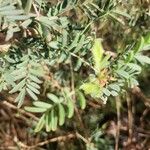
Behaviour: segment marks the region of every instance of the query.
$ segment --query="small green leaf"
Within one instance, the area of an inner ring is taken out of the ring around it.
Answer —
[[[117,73],[121,76],[128,79],[129,77],[129,75],[126,71],[122,70],[118,70]]]
[[[145,44],[145,45],[149,45],[150,43],[150,32],[148,32],[144,38]]]
[[[26,15],[17,15],[11,16],[12,15],[8,16],[5,18],[12,20],[18,21],[22,20],[26,20],[30,18],[30,16]]]
[[[52,131],[55,131],[57,128],[57,124],[58,118],[56,114],[55,113],[54,109],[52,109],[51,112],[51,121],[52,127]]]
[[[27,83],[37,89],[40,89],[40,87],[37,83],[29,81],[31,82]]]
[[[40,101],[35,101],[37,102],[33,102],[33,105],[37,107],[48,109],[52,108],[52,105],[48,103]]]
[[[83,47],[85,39],[85,35],[82,35],[80,40],[78,44],[77,45],[77,46],[74,51],[74,53],[76,53]]]
[[[102,44],[102,40],[100,39],[95,39],[94,44],[92,50],[93,57],[94,61],[95,68],[99,73],[100,70],[102,57],[103,57],[104,50]]]
[[[57,41],[52,41],[48,43],[49,46],[54,49],[59,49],[58,45],[59,45]]]
[[[36,132],[42,131],[40,130],[44,127],[45,121],[45,114],[43,114],[36,126],[35,131]]]
[[[139,61],[139,62],[143,64],[143,63],[150,64],[150,58],[147,56],[141,55],[139,54],[134,57]]]
[[[138,65],[134,63],[128,63],[127,66],[128,66],[130,70],[141,72],[141,70],[142,68]]]
[[[45,125],[46,123],[46,131],[49,132],[52,130],[51,117],[51,112],[49,111],[46,115],[45,123],[46,121]]]
[[[16,81],[26,77],[26,72],[23,72],[21,73],[17,76],[15,76],[14,81]]]
[[[32,92],[29,88],[26,88],[26,89],[28,93],[34,100],[38,100],[38,97],[34,94],[33,90]]]
[[[23,80],[12,89],[9,93],[14,93],[18,91],[23,88],[24,85],[25,87],[26,79],[25,79]]]
[[[68,48],[68,52],[69,51],[76,47],[78,43],[79,37],[80,39],[80,35],[81,34],[77,33],[75,38],[71,44]]]
[[[120,89],[119,85],[115,84],[110,84],[109,87],[114,90],[118,92],[120,91]]]
[[[18,106],[16,107],[20,108],[22,105],[24,101],[26,92],[25,88],[23,89],[22,89],[15,101],[18,101]]]
[[[37,69],[37,70],[30,68],[29,71],[32,75],[34,75],[38,77],[42,77],[44,73],[45,72],[41,69],[42,70]]]
[[[32,20],[30,19],[28,19],[24,21],[21,25],[22,27],[26,29],[32,22]]]
[[[13,5],[9,5],[3,6],[1,3],[0,10],[1,11],[5,11],[9,10],[7,11],[14,10],[15,10],[15,7]]]
[[[74,71],[78,71],[80,68],[82,64],[82,61],[79,59],[78,58],[75,68],[74,66]]]
[[[111,95],[115,97],[116,96],[118,96],[118,93],[115,91],[111,91]]]
[[[42,113],[48,110],[46,109],[48,108],[44,108],[40,107],[42,108],[38,107],[30,107],[26,106],[25,109],[27,111],[35,113]]]
[[[54,122],[54,127],[53,125],[52,131],[56,131],[57,130],[58,118],[58,117],[55,113]]]
[[[137,43],[134,49],[134,54],[135,54],[141,50],[143,49],[144,45],[144,38],[142,36],[139,41]]]
[[[65,30],[64,29],[62,34],[63,36],[62,41],[63,47],[67,46],[68,36],[68,32]]]
[[[47,96],[49,99],[55,103],[59,103],[59,100],[57,96],[51,93],[48,93]]]
[[[74,112],[74,104],[72,100],[70,99],[69,98],[67,102],[68,112],[68,118],[71,118],[73,116]]]
[[[81,109],[85,109],[86,105],[86,100],[82,92],[79,91],[77,92],[78,96],[79,104],[81,107]]]
[[[111,92],[106,88],[103,88],[103,91],[106,96],[110,96]]]
[[[29,84],[27,84],[27,87],[33,92],[37,94],[40,94],[40,91],[34,87]]]
[[[28,65],[28,58],[26,58],[27,60],[25,60],[21,63],[16,66],[16,67],[20,69],[18,71],[22,68],[26,69],[23,67],[26,67]],[[17,71],[17,70],[16,69],[16,71]]]
[[[5,10],[1,11],[0,10],[0,15],[7,16],[15,16],[21,14],[25,13],[24,12],[23,10],[10,10],[12,11],[8,10],[3,11]]]
[[[59,125],[62,126],[64,124],[65,120],[65,110],[62,104],[58,104],[58,108],[59,116]]]
[[[42,81],[38,79],[39,78],[35,76],[30,74],[29,77],[30,79],[36,83],[41,84],[42,82]]]
[[[62,52],[59,58],[58,63],[62,63],[63,61],[67,59],[67,55],[63,52]]]
[[[107,55],[101,60],[100,69],[101,71],[102,69],[107,67],[108,66],[110,62],[108,61],[110,57],[111,56]]]
[[[99,85],[95,83],[92,83],[88,82],[90,83],[85,83],[80,86],[80,89],[84,90],[85,94],[90,94],[95,97],[98,97],[100,94],[101,89]]]
[[[26,68],[22,67],[19,69],[15,70],[11,73],[13,76],[17,76],[21,74],[19,73],[22,73],[26,71]]]
[[[128,55],[125,61],[125,63],[128,63],[133,60],[134,56],[135,55],[133,51],[131,51]]]

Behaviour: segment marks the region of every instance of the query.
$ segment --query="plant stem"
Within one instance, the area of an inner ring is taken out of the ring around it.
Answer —
[[[129,94],[126,93],[126,97],[128,109],[128,133],[129,131],[128,143],[131,143],[132,142],[133,132],[133,120],[132,107],[132,102],[130,96],[129,98]]]
[[[120,117],[120,109],[121,103],[119,95],[117,98],[116,96],[116,102],[117,116],[117,128],[115,140],[115,150],[118,150],[119,148],[119,143],[120,129],[121,124]]]

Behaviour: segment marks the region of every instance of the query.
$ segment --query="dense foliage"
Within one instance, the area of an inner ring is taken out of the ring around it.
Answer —
[[[32,119],[34,131],[44,133],[55,131],[59,133],[70,131],[76,131],[76,135],[84,141],[88,150],[105,149],[113,149],[112,141],[101,137],[102,131],[94,120],[99,116],[98,111],[94,110],[94,115],[90,112],[95,105],[102,106],[110,102],[114,110],[114,101],[119,101],[128,97],[129,90],[139,85],[137,78],[143,68],[147,68],[150,63],[149,53],[150,45],[150,38],[149,25],[150,17],[149,2],[145,0],[144,2],[133,1],[101,0],[87,0],[83,1],[77,0],[65,0],[58,2],[52,2],[44,0],[29,0],[25,1],[17,0],[0,0],[0,33],[1,39],[0,44],[0,93],[6,97],[13,96],[15,102],[17,107],[33,114],[37,113],[38,121]],[[89,126],[88,131],[84,131],[84,123]],[[85,139],[87,135],[90,136],[90,140]]]

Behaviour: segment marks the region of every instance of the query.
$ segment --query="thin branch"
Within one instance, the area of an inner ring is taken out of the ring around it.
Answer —
[[[7,101],[3,101],[2,103],[8,107],[12,109],[16,110],[20,113],[32,118],[33,119],[36,121],[39,121],[39,118],[38,118],[32,114],[23,110],[18,108],[14,105],[10,103]]]
[[[79,56],[71,52],[69,52],[71,56],[75,57],[82,61],[85,65],[89,66],[92,70],[96,71],[94,67],[86,61]]]
[[[88,144],[89,142],[87,139],[77,132],[76,131],[76,136],[81,139],[84,143]]]
[[[35,3],[33,3],[33,7],[37,15],[38,18],[40,16],[40,12],[38,11]]]
[[[73,68],[72,61],[70,58],[70,65],[71,79],[71,86],[72,90],[74,93],[73,97],[74,103],[76,103],[75,87],[75,81]],[[76,104],[75,106],[75,112],[78,120],[76,121],[79,121],[80,126],[83,130],[86,137],[87,137],[87,132],[85,131],[85,127],[83,121],[81,117],[81,115],[77,107],[76,108]]]
[[[128,130],[129,134],[128,141],[130,144],[132,142],[133,132],[133,120],[132,107],[132,103],[131,99],[127,93],[126,94],[126,98],[128,110]]]
[[[95,102],[89,101],[88,100],[87,104],[95,109],[99,109],[102,108],[102,105],[94,103]]]
[[[19,145],[23,148],[31,149],[46,145],[46,144],[54,142],[57,142],[69,140],[73,138],[76,138],[76,134],[70,133],[70,134],[62,136],[60,136],[53,138],[49,139],[39,143],[32,146],[28,146],[21,142],[19,142]]]
[[[70,66],[71,80],[71,90],[74,92],[73,97],[74,103],[76,103],[75,89],[75,80],[74,82],[75,78],[74,80],[74,75],[72,63],[72,61],[70,58]],[[84,125],[79,112],[76,106],[75,107],[75,112],[77,116],[77,118],[80,124],[81,128],[85,129],[84,128]]]
[[[143,112],[141,117],[140,118],[140,122],[142,127],[144,127],[144,118],[148,113],[150,110],[150,108],[146,108]]]
[[[119,141],[120,133],[121,121],[119,120],[121,120],[120,116],[121,118],[120,113],[120,108],[121,104],[120,97],[116,97],[116,102],[117,116],[117,128],[115,140],[115,150],[118,150],[119,148]]]
[[[137,96],[142,100],[143,100],[144,104],[148,107],[150,107],[150,98],[147,98],[143,93],[139,87],[134,87],[132,91],[133,94]]]
[[[70,59],[70,66],[71,80],[71,90],[74,92],[73,97],[74,102],[76,98],[75,95],[75,83],[74,79],[75,81],[74,75],[72,61],[71,57]]]

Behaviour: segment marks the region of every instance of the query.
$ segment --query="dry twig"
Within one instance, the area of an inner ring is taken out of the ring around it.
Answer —
[[[36,121],[40,120],[34,115],[30,113],[18,108],[14,105],[10,103],[7,101],[3,101],[2,103],[8,107],[12,109],[16,110],[20,113],[32,118],[33,119]]]
[[[64,141],[74,138],[76,138],[76,134],[70,133],[70,134],[62,136],[60,136],[53,138],[49,139],[39,143],[32,146],[28,146],[21,142],[19,142],[19,145],[23,148],[27,148],[28,150],[37,148],[38,147],[45,145],[49,143],[55,142]]]

